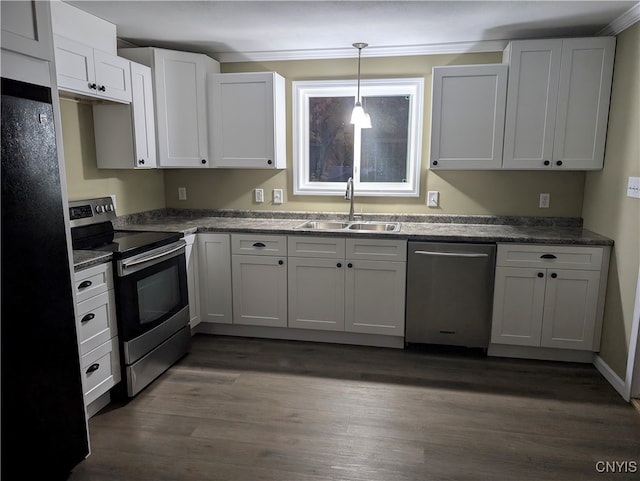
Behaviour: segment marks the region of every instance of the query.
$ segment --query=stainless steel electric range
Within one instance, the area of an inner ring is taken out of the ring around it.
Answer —
[[[121,360],[128,398],[137,394],[188,352],[191,344],[185,251],[185,242],[181,233],[115,230],[112,221],[117,217],[111,197],[69,202],[73,250],[95,250],[112,252],[115,277],[116,308]]]

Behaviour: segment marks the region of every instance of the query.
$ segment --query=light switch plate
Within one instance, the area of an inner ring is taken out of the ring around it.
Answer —
[[[273,204],[282,204],[283,202],[283,190],[281,189],[274,189],[273,192]]]
[[[640,177],[634,177],[630,176],[628,179],[628,184],[627,193],[627,197],[640,198]]]
[[[548,193],[541,193],[539,199],[539,208],[549,208],[550,204],[550,194]]]
[[[186,200],[186,188],[184,187],[179,187],[178,190],[178,199],[183,201]]]
[[[255,201],[256,203],[260,203],[264,202],[264,191],[262,188],[259,188],[255,189]]]
[[[430,207],[438,207],[439,205],[439,191],[428,191],[427,200],[427,205]]]

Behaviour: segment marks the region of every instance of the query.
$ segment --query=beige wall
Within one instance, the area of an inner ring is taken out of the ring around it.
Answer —
[[[626,197],[626,187],[629,176],[640,176],[640,22],[618,35],[604,168],[602,171],[588,173],[586,177],[583,216],[586,227],[615,240],[610,266],[601,349],[600,355],[624,381],[632,321],[640,256],[640,199]]]
[[[127,170],[106,170],[97,168],[92,109],[91,105],[61,98],[60,103],[66,177],[69,200],[77,200],[116,194],[117,214],[122,215],[165,207],[164,171],[158,170],[141,171]]]
[[[499,63],[502,59],[502,53],[394,57],[390,58],[367,58],[365,49],[362,61],[362,78],[421,76],[425,78],[425,96],[422,165],[419,198],[404,198],[364,197],[356,198],[356,210],[366,212],[520,215],[577,217],[581,215],[585,173],[581,172],[433,172],[428,170],[430,117],[431,68],[437,65]],[[222,72],[257,71],[275,71],[287,78],[287,169],[283,171],[245,170],[166,170],[166,206],[180,208],[208,208],[342,212],[349,209],[342,197],[310,196],[293,196],[291,108],[291,82],[295,80],[354,79],[357,66],[355,59],[291,61],[256,63],[232,63],[222,65]],[[425,198],[427,189],[440,191],[440,208],[427,208]],[[285,195],[285,204],[273,206],[271,193],[273,188],[283,188]],[[551,209],[538,209],[538,196],[543,192],[551,193]],[[252,191],[256,188],[265,188],[265,203],[254,204]],[[177,187],[187,187],[187,201],[178,201]]]

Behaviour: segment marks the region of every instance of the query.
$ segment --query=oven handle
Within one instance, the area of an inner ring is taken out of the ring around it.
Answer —
[[[176,247],[167,251],[160,252],[160,253],[152,256],[146,257],[132,261],[122,260],[122,270],[127,269],[134,266],[159,259],[179,251],[180,249],[184,249],[184,243]]]

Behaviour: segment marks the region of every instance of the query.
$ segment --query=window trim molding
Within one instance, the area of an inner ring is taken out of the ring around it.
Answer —
[[[354,188],[358,196],[403,197],[419,197],[422,147],[424,97],[424,79],[419,77],[409,78],[371,79],[361,80],[361,97],[398,94],[412,96],[409,111],[409,127],[407,143],[408,153],[408,179],[406,183],[388,182],[390,183],[356,182]],[[329,196],[344,195],[346,182],[309,182],[309,127],[309,97],[327,96],[328,90],[333,97],[355,97],[357,84],[355,80],[319,80],[315,81],[292,81],[293,100],[292,113],[294,195],[310,195]]]

